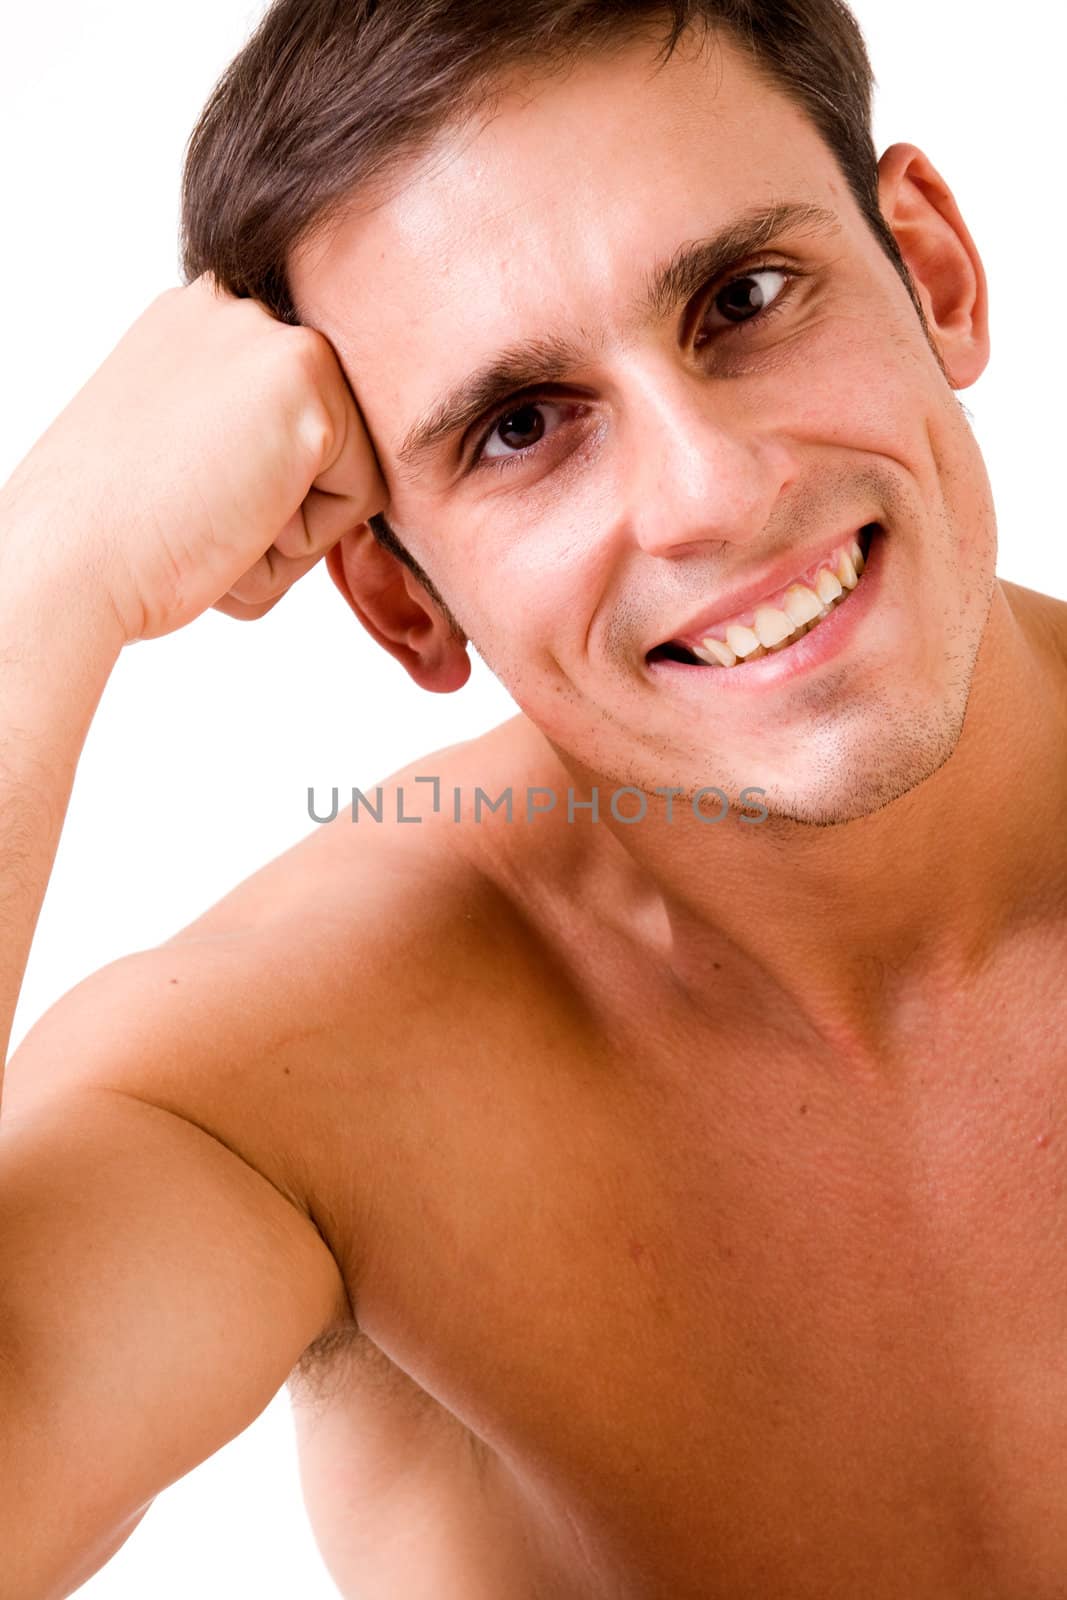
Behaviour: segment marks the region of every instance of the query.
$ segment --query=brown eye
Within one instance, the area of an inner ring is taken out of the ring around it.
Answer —
[[[549,399],[531,399],[500,414],[484,436],[475,453],[475,463],[485,462],[497,466],[521,461],[533,454],[544,438],[555,430],[550,420],[551,413],[556,413],[556,429],[562,414],[575,412],[576,406],[561,401],[555,402]]]
[[[505,414],[498,422],[494,431],[496,436],[510,449],[521,450],[537,443],[544,433],[544,421],[540,414],[540,407],[532,403],[528,403],[515,410]]]
[[[777,299],[789,276],[783,269],[768,267],[753,270],[732,280],[715,294],[712,301],[712,309],[719,311],[729,324],[738,325],[752,320]]]

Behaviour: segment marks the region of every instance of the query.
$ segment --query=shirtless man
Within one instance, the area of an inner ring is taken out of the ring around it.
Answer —
[[[157,1494],[245,1428],[290,1379],[309,1512],[331,1572],[351,1600],[1059,1600],[1067,1590],[1067,1147],[1062,1126],[1067,938],[1067,617],[1063,603],[998,579],[991,487],[957,395],[982,373],[989,350],[984,270],[948,187],[917,147],[895,144],[878,163],[878,200],[912,276],[914,298],[811,118],[728,39],[683,38],[666,58],[637,34],[571,57],[568,72],[507,80],[489,118],[438,130],[385,189],[290,261],[299,328],[202,277],[155,300],[0,492],[3,1002],[9,1022],[86,729],[123,645],[178,628],[210,606],[255,618],[321,557],[364,626],[430,691],[460,687],[475,643],[522,710],[488,735],[415,762],[383,784],[385,819],[420,809],[421,825],[352,825],[348,807],[160,947],[112,962],[39,1020],[9,1064],[0,1125],[0,1592],[4,1600],[67,1596],[118,1549]],[[842,593],[808,633],[759,651],[718,625],[768,606],[821,568],[843,574]],[[557,371],[466,408],[437,402],[504,350],[532,340]],[[699,659],[706,636],[741,646],[733,667]],[[406,561],[367,525],[385,511]],[[474,816],[475,789],[517,804]],[[526,819],[527,789],[555,794]]]

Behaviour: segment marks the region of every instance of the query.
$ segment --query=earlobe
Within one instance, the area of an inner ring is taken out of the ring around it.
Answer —
[[[449,693],[461,688],[471,673],[465,640],[450,627],[439,607],[412,572],[391,552],[381,545],[367,522],[346,532],[324,557],[332,580],[365,629],[383,649],[399,661],[419,686],[432,692]]]
[[[950,189],[920,149],[907,143],[890,146],[879,162],[879,196],[882,213],[894,233],[919,295],[930,329],[953,387],[961,390],[972,385],[986,368],[989,356],[988,295],[983,264]]]

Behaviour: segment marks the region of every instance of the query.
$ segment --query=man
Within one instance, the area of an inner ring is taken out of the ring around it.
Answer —
[[[0,497],[0,604],[4,634],[4,1000],[9,1020],[85,733],[122,645],[182,626],[209,606],[255,618],[321,557],[364,626],[431,691],[461,686],[473,642],[517,699],[519,717],[433,759],[441,804],[417,826],[354,827],[345,810],[160,947],[114,963],[74,989],[35,1026],[9,1064],[0,1128],[3,1600],[68,1594],[120,1546],[156,1494],[243,1429],[291,1375],[309,1509],[327,1562],[346,1595],[491,1598],[1054,1597],[1067,1583],[1064,1158],[1057,1122],[1063,1077],[1067,630],[1062,603],[999,580],[989,479],[956,396],[982,373],[989,347],[983,267],[947,185],[914,145],[893,145],[877,166],[882,237],[826,132],[732,32],[686,29],[669,53],[617,19],[589,48],[499,76],[473,119],[438,122],[286,258],[295,328],[269,296],[234,298],[244,269],[187,194],[191,261],[215,237],[215,266],[155,302],[20,466]],[[779,62],[848,24],[815,2],[765,8]],[[293,106],[298,63],[331,42],[275,7],[273,94]],[[385,817],[418,809],[422,760],[384,785]],[[206,135],[190,171],[240,178]],[[368,11],[367,28],[418,21],[415,6]],[[426,82],[440,65],[427,9]],[[263,129],[277,107],[245,95]]]

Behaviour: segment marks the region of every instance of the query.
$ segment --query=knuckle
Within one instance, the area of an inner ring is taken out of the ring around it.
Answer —
[[[230,588],[229,597],[242,606],[255,605],[265,598],[261,581],[246,575]]]
[[[287,559],[301,558],[308,553],[312,545],[311,535],[305,523],[301,522],[300,526],[288,529],[275,540],[275,548]]]
[[[284,325],[295,348],[306,351],[309,356],[320,359],[322,351],[327,348],[326,342],[322,334],[316,329],[308,324],[298,323]]]
[[[318,464],[326,459],[332,447],[334,435],[334,425],[328,406],[319,390],[313,390],[304,398],[297,424],[298,435],[314,463]]]
[[[329,348],[320,334],[315,330],[305,325],[287,326],[288,340],[288,348],[290,359],[295,360],[310,379],[315,382],[321,381],[325,355]]]
[[[261,568],[255,569],[243,577],[230,590],[230,595],[245,605],[259,605],[280,597],[289,586],[291,580],[281,564],[274,572],[265,563]]]
[[[318,466],[328,459],[331,450],[333,430],[328,418],[317,416],[303,418],[300,431],[302,438],[314,464]]]

